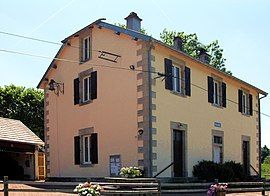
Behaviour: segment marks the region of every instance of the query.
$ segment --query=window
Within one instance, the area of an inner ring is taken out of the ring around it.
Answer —
[[[94,164],[98,164],[98,135],[97,133],[93,133],[93,128],[85,128],[80,130],[79,131],[79,135],[74,137],[74,161],[75,165],[90,166]]]
[[[221,79],[215,78],[208,76],[208,102],[211,103],[216,106],[220,106],[225,108],[226,106],[226,83],[222,82],[221,83]]]
[[[219,105],[220,105],[221,101],[220,100],[221,96],[220,95],[220,82],[216,81],[214,81],[214,104]]]
[[[241,113],[248,115],[249,114],[248,101],[249,101],[248,98],[248,94],[244,92],[243,91],[242,100],[242,104],[243,112]]]
[[[83,78],[83,102],[85,102],[89,100],[90,100],[91,94],[90,96],[91,92],[91,81],[90,76],[86,76],[88,77]]]
[[[181,91],[182,87],[182,81],[181,72],[182,74],[181,68],[174,66],[172,66],[172,75],[173,91],[181,93],[182,89]]]
[[[223,161],[223,137],[221,136],[214,135],[213,138],[213,161],[216,163],[222,163]]]
[[[182,66],[179,66],[173,65],[173,63],[171,59],[164,58],[165,81],[165,89],[169,90],[173,92],[177,92],[176,94],[186,95],[187,96],[191,96],[191,71],[189,67],[183,65],[185,64],[183,61]]]
[[[74,90],[74,105],[80,104],[78,105],[84,105],[90,103],[95,99],[97,99],[97,71],[93,71],[93,69],[89,69],[79,73],[79,78],[75,78],[73,82]]]
[[[82,45],[82,60],[85,61],[89,60],[90,58],[90,37],[85,37],[87,38],[84,38],[82,42],[83,42]]]
[[[252,116],[253,114],[253,98],[252,94],[249,94],[247,90],[243,90],[239,89],[238,92],[238,104],[239,112],[240,112],[245,115],[249,115]]]
[[[90,144],[91,138],[90,140],[90,135],[84,135],[83,138],[83,163],[86,164],[91,164],[90,157]]]

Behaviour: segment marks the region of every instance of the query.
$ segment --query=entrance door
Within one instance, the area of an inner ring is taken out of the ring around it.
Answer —
[[[173,131],[173,157],[174,165],[173,169],[174,173],[174,177],[183,177],[184,175],[184,139],[184,131],[174,130]]]
[[[243,141],[243,142],[242,146],[243,145],[242,149],[243,147],[242,151],[243,149],[243,161],[244,171],[246,175],[249,175],[250,173],[250,152],[249,141]]]

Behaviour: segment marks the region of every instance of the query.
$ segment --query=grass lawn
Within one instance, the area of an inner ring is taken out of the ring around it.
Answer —
[[[262,170],[262,177],[265,177],[266,179],[270,179],[270,164],[263,163],[261,168]]]

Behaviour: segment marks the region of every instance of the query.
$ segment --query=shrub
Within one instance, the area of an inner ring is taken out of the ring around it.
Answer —
[[[220,181],[226,182],[233,181],[240,181],[245,180],[246,175],[245,177],[243,166],[239,163],[237,163],[233,161],[229,161],[222,164],[222,163],[219,164],[212,161],[207,161],[203,160],[193,167],[193,173],[194,177],[198,177],[201,180],[205,180],[210,182],[215,180],[216,178]]]
[[[134,178],[142,176],[141,170],[139,168],[135,167],[123,167],[122,169],[121,167],[120,174],[122,177],[130,178]]]
[[[214,181],[217,175],[217,170],[218,164],[213,162],[214,161],[208,161],[204,160],[200,162],[197,165],[193,166],[193,176],[197,177],[202,180],[210,181]]]

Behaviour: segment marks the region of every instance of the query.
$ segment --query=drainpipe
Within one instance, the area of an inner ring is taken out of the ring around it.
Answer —
[[[149,161],[148,172],[149,177],[151,177],[153,176],[152,167],[152,87],[151,70],[151,56],[152,44],[151,39],[149,42],[150,46],[147,52],[148,60],[148,90],[149,96],[148,94],[149,100],[148,99],[149,103],[148,107],[149,111],[149,125],[148,138],[149,142],[148,147],[149,151],[148,152]]]
[[[265,96],[259,97],[258,102],[258,107],[259,123],[259,176],[261,179],[261,109],[260,107],[261,103],[261,99],[265,98],[267,95],[268,94],[263,95]]]

